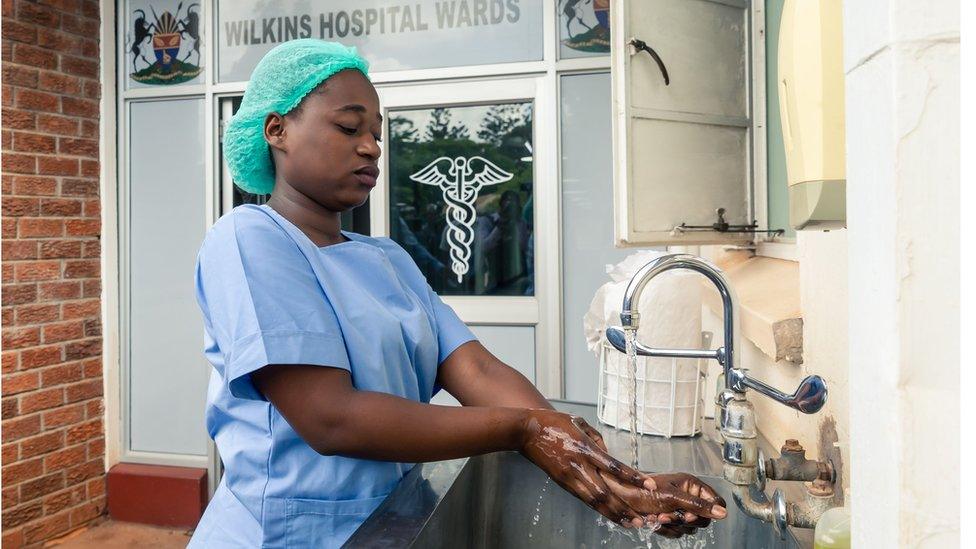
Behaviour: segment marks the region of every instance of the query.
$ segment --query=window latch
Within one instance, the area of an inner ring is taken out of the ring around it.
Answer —
[[[698,232],[713,231],[723,233],[751,233],[749,234],[761,233],[770,234],[774,236],[781,236],[785,233],[785,229],[768,229],[764,230],[758,228],[758,222],[754,220],[751,224],[731,224],[727,222],[724,216],[726,211],[724,207],[716,210],[717,218],[716,222],[710,225],[688,225],[684,222],[675,227],[673,231],[678,233],[691,232]]]

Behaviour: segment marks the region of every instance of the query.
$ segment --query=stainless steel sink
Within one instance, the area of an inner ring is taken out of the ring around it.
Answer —
[[[421,464],[414,468],[383,503],[351,537],[345,547],[490,548],[598,548],[603,549],[643,547],[678,548],[794,548],[799,546],[791,531],[786,540],[780,540],[771,525],[746,516],[734,504],[726,482],[715,474],[721,471],[715,442],[700,436],[683,439],[642,438],[641,462],[658,470],[680,470],[695,474],[715,488],[728,502],[729,517],[690,537],[675,541],[653,535],[650,542],[642,541],[634,532],[624,533],[618,526],[611,529],[599,521],[600,515],[548,479],[544,473],[517,453],[503,452],[467,459]],[[627,437],[600,426],[612,453],[620,456],[627,444]],[[593,414],[589,407],[557,402],[557,407],[586,417]]]
[[[485,455],[468,460],[443,498],[435,504],[432,512],[419,530],[415,521],[405,521],[415,527],[401,529],[401,533],[415,532],[411,539],[404,539],[394,531],[383,532],[385,525],[404,525],[404,514],[384,517],[380,510],[348,542],[347,547],[490,548],[614,548],[651,547],[798,548],[795,539],[780,540],[769,524],[750,518],[738,511],[722,478],[702,477],[730,503],[729,516],[681,542],[653,536],[650,543],[643,541],[633,532],[626,533],[618,528],[610,529],[599,521],[600,515],[549,480],[544,473],[518,454],[509,452]],[[435,491],[425,481],[408,477],[398,488],[398,498],[415,502],[418,509],[428,507]]]

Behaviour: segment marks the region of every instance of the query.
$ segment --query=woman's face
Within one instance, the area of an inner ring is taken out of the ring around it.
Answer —
[[[338,72],[305,98],[297,108],[278,120],[279,127],[274,127],[275,123],[270,115],[265,125],[265,135],[275,153],[275,168],[280,181],[282,177],[287,184],[331,211],[344,211],[365,203],[370,191],[376,184],[382,127],[378,96],[373,86],[361,72],[351,69]]]

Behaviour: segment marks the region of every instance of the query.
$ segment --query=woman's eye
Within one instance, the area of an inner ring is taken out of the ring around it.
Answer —
[[[356,133],[357,130],[354,128],[350,128],[339,125],[340,129],[346,133],[351,135]]]
[[[382,136],[378,135],[374,135],[374,139],[378,142],[382,142]]]

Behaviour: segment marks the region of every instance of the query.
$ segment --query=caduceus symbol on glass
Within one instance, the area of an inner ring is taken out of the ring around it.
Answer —
[[[451,267],[459,283],[469,269],[472,243],[474,238],[473,224],[476,218],[474,203],[482,186],[499,184],[511,180],[514,176],[481,156],[451,158],[441,156],[417,172],[409,176],[411,180],[424,184],[441,187],[444,200],[448,206],[445,213],[448,229],[447,237],[450,247]]]

